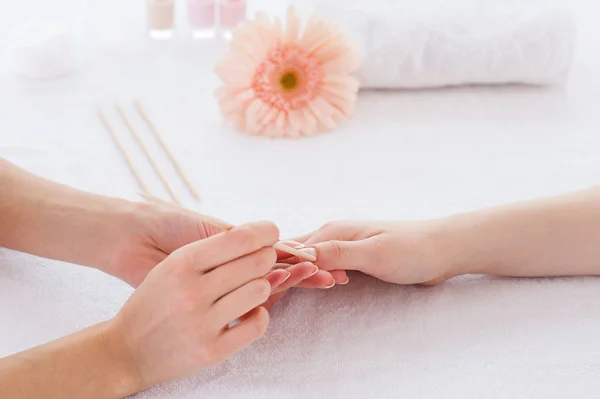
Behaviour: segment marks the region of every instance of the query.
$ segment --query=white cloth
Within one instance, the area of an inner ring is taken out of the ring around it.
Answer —
[[[472,84],[504,84],[511,83],[543,85],[564,83],[572,62],[576,36],[575,24],[569,8],[548,0],[417,0],[359,0],[352,2],[320,0],[320,8],[326,17],[338,21],[349,30],[362,55],[362,65],[359,75],[363,88],[417,88]]]
[[[89,191],[136,199],[137,185],[97,116],[95,106],[102,103],[151,186],[163,199],[168,197],[111,105],[119,99],[130,112],[155,156],[168,168],[169,162],[135,114],[130,99],[142,99],[203,198],[197,209],[235,223],[265,219],[277,221],[285,238],[314,229],[324,222],[341,219],[420,219],[597,185],[600,167],[597,98],[600,87],[600,45],[595,1],[574,0],[579,28],[584,32],[571,76],[563,90],[506,87],[396,92],[365,92],[359,96],[356,116],[335,132],[307,140],[275,141],[243,136],[223,127],[212,94],[217,82],[212,70],[222,47],[218,42],[193,42],[182,39],[164,44],[102,47],[90,66],[60,80],[42,82],[16,78],[0,69],[0,156],[43,176]],[[275,309],[267,337],[227,362],[188,379],[165,384],[137,395],[135,399],[250,398],[405,398],[418,399],[592,398],[600,396],[599,368],[600,280],[595,278],[519,279],[464,277],[435,288],[397,287],[353,275],[350,285],[326,291],[297,291]],[[97,271],[0,250],[0,356],[15,353],[109,318],[117,312],[133,290],[123,283]],[[194,205],[173,169],[167,171],[189,207]],[[143,11],[131,15],[132,32],[144,27]],[[6,25],[7,13],[0,13],[0,28]],[[104,0],[118,6],[123,0]]]

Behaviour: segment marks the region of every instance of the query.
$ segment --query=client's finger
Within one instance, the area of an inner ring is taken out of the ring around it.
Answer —
[[[336,283],[334,279],[329,272],[323,270],[319,270],[315,275],[299,283],[294,287],[303,288],[312,288],[323,289],[332,288]]]
[[[290,271],[293,275],[286,282],[277,288],[274,292],[279,292],[286,289],[294,287],[305,288],[330,288],[335,284],[339,284],[343,285],[349,282],[346,272],[342,270],[330,271],[318,270],[311,262],[305,262],[288,267],[288,265],[279,263],[275,267],[287,267],[286,270]]]
[[[373,251],[378,247],[372,244],[373,237],[359,241],[327,241],[316,244],[301,250],[318,258],[315,263],[320,267],[325,270],[361,270],[368,266],[372,261],[374,257]]]
[[[336,283],[340,285],[344,285],[349,283],[349,278],[345,270],[333,270],[329,272],[334,279]]]
[[[286,281],[275,289],[272,293],[273,294],[286,290],[297,285],[308,278],[317,274],[319,270],[315,265],[309,262],[304,262],[286,268],[285,270],[289,272],[291,275]]]
[[[278,269],[274,270],[265,276],[265,278],[271,285],[272,292],[275,290],[287,281],[292,275],[290,272],[284,269]]]

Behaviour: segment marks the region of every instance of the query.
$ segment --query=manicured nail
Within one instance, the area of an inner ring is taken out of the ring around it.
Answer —
[[[298,250],[305,248],[305,245],[300,243],[300,244],[295,245],[293,248],[296,249],[300,249]]]
[[[300,249],[300,251],[306,254],[316,258],[317,256],[316,251],[314,248],[310,248],[304,248]]]
[[[291,276],[291,273],[289,271],[285,270],[284,270],[286,274],[286,275],[282,282],[280,283],[282,284],[286,282]]]
[[[313,272],[307,277],[311,277],[315,275],[319,270],[319,269],[315,264]]]
[[[327,289],[331,288],[336,285],[336,283],[334,279],[332,279],[332,281],[330,285],[323,287],[323,289]]]
[[[345,285],[348,284],[350,280],[348,276],[346,276],[346,280],[344,282],[340,283],[337,284],[341,285]]]

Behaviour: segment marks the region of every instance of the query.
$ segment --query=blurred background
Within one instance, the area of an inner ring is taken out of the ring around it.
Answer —
[[[135,183],[97,116],[95,106],[102,103],[111,113],[116,100],[130,107],[133,98],[142,98],[167,136],[170,144],[201,192],[202,204],[188,204],[235,222],[259,219],[278,220],[285,235],[303,232],[331,219],[360,218],[414,219],[432,217],[479,207],[585,187],[597,183],[595,138],[600,121],[596,103],[600,90],[600,43],[597,39],[598,3],[590,0],[574,0],[568,3],[577,19],[578,41],[573,67],[567,85],[549,88],[456,88],[445,90],[371,91],[359,95],[356,116],[333,133],[302,141],[256,139],[224,127],[212,93],[219,83],[212,70],[228,44],[222,39],[195,41],[191,39],[183,0],[176,0],[176,30],[171,41],[152,41],[147,36],[146,0],[0,0],[0,48],[6,48],[7,34],[31,18],[58,19],[71,24],[83,46],[83,65],[67,76],[50,80],[28,79],[10,72],[8,56],[0,56],[0,156],[45,176],[92,192],[138,199]],[[248,15],[258,10],[282,17],[288,5],[294,3],[303,16],[322,1],[248,0]],[[154,175],[122,125],[117,125],[122,137],[149,177]],[[282,183],[292,176],[303,179],[296,188]],[[372,7],[389,7],[389,0],[372,0]],[[166,197],[159,181],[152,181],[155,191]],[[346,0],[325,0],[345,5]],[[401,0],[408,7],[412,0]]]

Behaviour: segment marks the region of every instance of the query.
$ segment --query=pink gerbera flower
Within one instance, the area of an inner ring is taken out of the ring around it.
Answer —
[[[305,30],[301,33],[301,22],[294,9],[290,7],[287,17],[287,25],[285,31],[277,17],[272,23],[265,14],[258,13],[255,20],[246,22],[235,31],[228,54],[215,70],[223,83],[216,93],[222,113],[227,121],[232,122],[237,129],[253,134],[276,137],[310,135],[319,132],[332,130],[353,112],[359,85],[357,79],[350,75],[358,66],[357,53],[345,34],[329,23],[314,15],[308,20]]]

